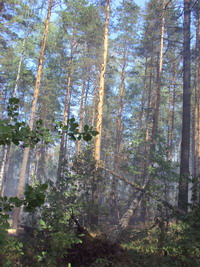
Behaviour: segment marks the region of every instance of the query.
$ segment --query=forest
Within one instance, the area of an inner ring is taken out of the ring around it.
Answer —
[[[150,0],[145,1],[118,0],[0,0],[0,156],[0,266],[5,267],[104,267],[108,266],[119,267],[200,267],[200,0]]]

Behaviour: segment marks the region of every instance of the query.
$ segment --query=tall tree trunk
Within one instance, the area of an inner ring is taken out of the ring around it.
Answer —
[[[148,70],[147,61],[147,56],[145,59],[145,67],[144,82],[144,87],[142,95],[141,107],[141,111],[139,123],[139,131],[141,131],[143,126],[144,109],[145,105],[145,99],[147,88],[147,68]]]
[[[175,62],[173,65],[172,72],[173,76],[172,77],[172,81],[169,86],[169,97],[168,108],[167,123],[168,127],[167,144],[168,149],[169,147],[168,159],[171,160],[172,160],[172,151],[173,145],[172,147],[174,135],[174,130],[175,106],[176,88],[176,75]],[[171,90],[172,87],[172,92]]]
[[[170,143],[170,159],[172,162],[173,156],[173,150],[172,152],[173,144],[174,137],[175,123],[175,108],[176,92],[176,76],[175,63],[174,66],[173,70],[174,74],[173,83],[173,88],[172,105],[172,115],[171,122],[172,120],[171,126]]]
[[[121,143],[122,127],[122,120],[123,104],[124,92],[125,84],[125,80],[126,76],[125,75],[125,71],[127,63],[126,51],[126,47],[124,47],[123,63],[122,67],[121,76],[121,82],[119,92],[119,103],[118,108],[117,125],[116,134],[115,147],[114,164],[114,168],[117,172],[118,167],[120,150]],[[117,181],[115,176],[113,176],[112,181],[112,191],[111,195],[112,197],[111,212],[113,216],[113,218],[118,218],[119,220],[119,213],[117,207]]]
[[[121,143],[122,125],[122,121],[123,103],[124,94],[125,82],[125,77],[126,59],[126,55],[125,53],[124,57],[122,69],[121,76],[121,83],[119,93],[119,104],[118,109],[117,124],[116,135],[115,152],[115,163],[116,165],[118,161],[118,157],[120,150]]]
[[[7,152],[7,145],[5,145],[4,147],[3,145],[2,154],[2,159],[0,167],[0,190],[2,190],[3,184],[4,170],[6,162]]]
[[[179,208],[187,213],[188,203],[188,179],[190,174],[189,167],[190,143],[190,113],[191,107],[190,100],[191,96],[190,77],[190,15],[191,9],[190,11],[191,0],[184,0],[184,22],[183,39],[184,37],[183,44],[183,103],[182,126],[182,134],[181,151],[180,174],[179,186],[178,205]]]
[[[142,177],[143,183],[146,181],[147,177],[147,169],[149,162],[149,140],[150,122],[150,118],[152,106],[152,89],[154,85],[153,76],[153,56],[152,54],[150,61],[149,79],[148,92],[147,111],[145,122],[145,144],[144,153],[143,168]],[[141,218],[144,224],[146,224],[147,212],[147,197],[143,196],[145,197],[142,197],[141,206]],[[146,64],[148,64],[147,61]]]
[[[13,90],[13,97],[16,97],[16,95],[18,87],[18,83],[20,78],[21,68],[24,56],[25,48],[26,41],[27,37],[27,34],[26,34],[23,40],[22,47],[21,56],[20,54],[20,59],[18,67],[16,80],[15,82],[15,86]]]
[[[44,56],[45,49],[46,45],[48,31],[49,27],[51,12],[53,0],[49,0],[49,3],[47,17],[45,23],[45,27],[43,35],[42,45],[41,47],[39,60],[37,72],[36,81],[34,90],[34,94],[32,104],[30,117],[29,126],[32,131],[35,119],[36,106],[38,98],[40,84],[42,71]],[[22,163],[20,175],[19,179],[19,183],[17,193],[17,197],[22,198],[25,181],[26,171],[28,160],[30,149],[28,146],[26,149],[25,147]],[[19,217],[20,212],[20,208],[16,208],[14,209],[13,220],[13,228],[17,228]]]
[[[68,71],[67,82],[65,100],[65,106],[63,116],[63,122],[62,120],[63,126],[66,125],[68,119],[70,104],[71,85],[71,81],[72,69],[73,60],[74,50],[76,46],[76,44],[73,39],[71,42],[70,53],[70,58],[68,64]],[[64,161],[66,157],[66,153],[65,149],[66,145],[66,130],[62,130],[62,134],[60,146],[59,157],[58,165],[57,178],[57,182],[62,177],[63,173],[63,167]]]
[[[193,168],[194,188],[194,195],[196,199],[193,200],[200,200],[199,194],[200,194],[197,190],[200,180],[200,65],[199,67],[200,61],[200,2],[199,0],[197,4],[196,25],[196,51],[197,55],[196,60],[196,72],[195,93],[195,100],[194,98],[195,103],[193,111]]]
[[[36,173],[37,181],[39,181],[41,183],[45,183],[47,180],[47,178],[45,170],[46,169],[45,167],[46,161],[45,163],[46,150],[46,146],[45,144],[41,144],[38,152],[38,156],[37,169],[35,173]]]
[[[80,105],[79,118],[79,132],[81,132],[83,128],[83,123],[84,109],[84,105],[85,89],[85,84],[86,82],[84,77],[82,86],[81,101]],[[81,140],[78,140],[77,145],[77,154],[78,156],[81,152]]]
[[[97,102],[97,93],[98,87],[97,82],[99,78],[97,73],[96,75],[95,84],[93,96],[92,112],[92,121],[91,123],[93,128],[95,125],[96,114]]]
[[[3,180],[0,192],[0,196],[3,196],[4,194],[4,192],[6,184],[7,178],[8,180],[9,170],[10,163],[13,147],[12,143],[11,145],[10,143],[9,151],[7,152],[7,156],[6,161],[5,170],[3,174]]]
[[[96,130],[97,130],[99,134],[97,136],[95,140],[94,153],[94,157],[97,162],[101,161],[100,160],[101,144],[102,127],[103,111],[104,97],[105,77],[106,68],[108,49],[108,32],[109,28],[110,10],[110,0],[106,0],[106,17],[104,33],[103,61],[102,62],[100,76],[100,82],[99,87],[98,100],[97,117]]]
[[[150,62],[150,76],[148,90],[148,102],[146,118],[145,125],[145,157],[145,163],[144,161],[145,166],[147,166],[147,162],[146,160],[148,157],[149,144],[149,140],[150,122],[150,118],[152,106],[152,89],[154,85],[153,76],[153,57],[152,55]],[[146,170],[146,167],[143,169]]]
[[[98,221],[99,211],[98,209],[99,199],[98,185],[99,177],[98,169],[100,161],[101,155],[101,142],[102,130],[103,110],[104,98],[105,76],[107,59],[108,49],[108,32],[109,28],[110,10],[110,0],[106,0],[106,17],[104,31],[104,39],[103,54],[103,58],[101,66],[100,77],[99,87],[98,98],[97,117],[95,118],[97,119],[96,124],[96,129],[99,133],[95,139],[94,150],[94,158],[96,161],[96,171],[94,172],[92,184],[92,205],[91,224],[94,225],[98,225]]]
[[[165,4],[165,0],[163,0],[162,5],[162,10],[161,25],[160,44],[159,58],[157,74],[156,91],[156,97],[154,114],[153,119],[152,133],[152,137],[151,137],[153,145],[155,145],[155,141],[158,129],[159,112],[160,102],[160,95],[161,81],[161,77],[163,65],[163,55],[164,39],[165,21],[165,16],[167,7],[169,3]]]

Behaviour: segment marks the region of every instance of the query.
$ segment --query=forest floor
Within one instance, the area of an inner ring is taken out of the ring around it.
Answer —
[[[130,227],[124,234],[120,244],[113,244],[107,240],[105,234],[98,234],[90,233],[86,230],[83,230],[81,238],[82,242],[74,245],[63,255],[51,255],[51,257],[55,259],[55,263],[40,261],[39,263],[34,254],[37,246],[38,253],[40,249],[37,244],[37,240],[35,237],[21,229],[17,232],[13,229],[8,229],[9,236],[13,237],[24,244],[24,254],[14,260],[13,259],[14,254],[10,256],[12,264],[10,266],[8,259],[6,264],[0,263],[0,266],[5,267],[9,266],[13,267],[17,266],[24,267],[78,267],[104,267],[108,266],[115,267],[171,267],[175,266],[182,267],[188,266],[189,267],[200,267],[191,263],[185,265],[173,256],[167,255],[164,250],[156,249],[158,250],[153,249],[152,243],[146,238],[147,234],[146,230],[137,231],[137,235],[134,228]],[[46,244],[45,245],[48,251],[48,239],[45,239]]]

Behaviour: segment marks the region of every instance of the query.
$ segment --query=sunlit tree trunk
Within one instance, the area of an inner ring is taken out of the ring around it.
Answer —
[[[86,81],[85,83],[85,79],[84,77],[82,86],[81,101],[80,105],[79,118],[79,132],[82,132],[83,128],[83,124],[84,112],[84,105],[85,91],[85,87]],[[78,140],[77,145],[77,154],[78,156],[81,152],[81,140]]]
[[[6,162],[7,152],[7,145],[3,147],[2,152],[2,159],[0,167],[0,189],[2,190],[3,183],[4,171],[5,166]]]
[[[107,59],[108,49],[108,32],[109,28],[110,10],[110,0],[106,0],[106,17],[104,31],[104,41],[103,52],[103,56],[100,73],[100,78],[98,96],[97,116],[96,117],[96,129],[98,133],[97,137],[95,138],[94,151],[94,158],[96,161],[96,171],[94,172],[92,184],[92,209],[91,218],[90,220],[92,225],[98,225],[98,221],[99,211],[98,207],[99,201],[99,197],[98,184],[99,178],[98,169],[100,161],[101,153],[101,146],[102,126],[103,114],[104,96],[105,76]]]
[[[97,93],[98,87],[97,83],[98,79],[98,73],[96,76],[94,91],[93,96],[92,111],[92,127],[96,126],[95,125],[96,114],[97,104]]]
[[[97,118],[96,129],[97,130],[99,134],[97,136],[95,140],[94,153],[94,157],[97,162],[101,161],[100,160],[101,145],[102,127],[103,112],[104,96],[105,76],[107,59],[108,49],[108,32],[109,28],[110,10],[110,0],[107,0],[106,3],[106,17],[104,33],[104,39],[103,58],[101,67],[100,78],[99,88],[98,99]]]
[[[191,9],[190,11],[191,0],[184,0],[184,20],[183,39],[184,37],[183,44],[183,102],[182,125],[182,131],[181,154],[180,173],[179,190],[178,201],[178,205],[180,209],[187,212],[188,198],[188,179],[190,174],[189,167],[190,145],[190,115],[191,107],[190,100],[191,96],[190,77],[190,15]]]
[[[44,56],[45,49],[46,45],[48,31],[49,27],[51,12],[53,0],[49,0],[49,3],[47,17],[45,22],[45,26],[40,54],[37,72],[35,87],[31,110],[29,125],[29,126],[32,131],[35,119],[36,106],[38,98],[40,84],[42,71]],[[19,183],[17,191],[17,197],[20,198],[22,197],[24,188],[25,181],[26,171],[28,160],[30,150],[29,146],[28,148],[25,148],[23,156],[22,164],[21,169],[19,180]],[[17,228],[19,217],[20,212],[20,208],[16,208],[14,209],[13,220],[13,228]]]

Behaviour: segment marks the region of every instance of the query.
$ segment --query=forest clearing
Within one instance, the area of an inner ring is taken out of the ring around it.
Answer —
[[[0,0],[0,115],[0,267],[104,267],[108,266],[119,267],[200,267],[200,0],[149,0],[145,1],[129,0]]]

